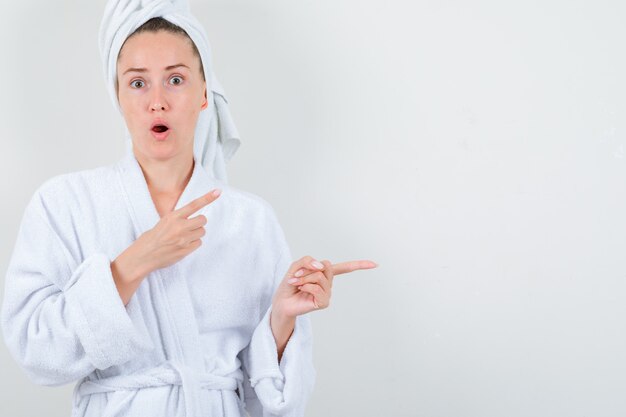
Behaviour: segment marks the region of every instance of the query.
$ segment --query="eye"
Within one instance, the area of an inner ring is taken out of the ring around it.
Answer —
[[[174,84],[177,85],[178,85],[182,83],[183,78],[180,76],[174,76],[169,80],[178,79],[182,80]]]
[[[134,84],[138,82],[143,83],[143,81],[139,80],[133,80],[133,82],[132,80],[130,84],[131,86],[136,85]]]

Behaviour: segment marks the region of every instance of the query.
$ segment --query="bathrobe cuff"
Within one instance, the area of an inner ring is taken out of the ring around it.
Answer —
[[[84,260],[74,272],[63,291],[67,302],[68,314],[72,316],[70,322],[76,324],[75,330],[86,353],[95,367],[99,369],[105,369],[111,366],[122,364],[142,353],[151,350],[153,346],[148,337],[140,332],[131,319],[124,305],[113,279],[109,257],[103,253],[95,253]]]
[[[296,317],[294,330],[283,352],[280,362],[278,360],[278,349],[271,329],[270,320],[272,306],[270,306],[253,333],[248,350],[248,372],[250,376],[250,384],[262,404],[265,411],[264,416],[303,416],[307,400],[312,392],[315,378],[315,372],[312,359],[312,336],[310,319],[307,314]]]

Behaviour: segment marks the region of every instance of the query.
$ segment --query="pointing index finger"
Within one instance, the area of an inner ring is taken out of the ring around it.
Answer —
[[[175,211],[176,214],[181,217],[188,218],[192,214],[199,210],[210,203],[211,203],[217,199],[221,193],[221,189],[217,188],[198,198],[191,201],[191,202]]]
[[[378,266],[375,262],[367,260],[357,260],[355,261],[351,261],[339,263],[332,265],[334,275],[337,275],[345,273],[352,272],[356,270],[365,269],[369,269],[374,268]]]

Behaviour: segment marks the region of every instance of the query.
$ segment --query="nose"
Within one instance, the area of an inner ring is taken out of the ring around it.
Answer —
[[[165,110],[167,106],[165,98],[163,93],[163,89],[159,86],[155,86],[153,89],[153,93],[150,99],[150,106],[151,110]]]

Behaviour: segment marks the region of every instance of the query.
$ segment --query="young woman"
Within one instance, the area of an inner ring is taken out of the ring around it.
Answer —
[[[377,266],[368,260],[334,264],[305,256],[293,262],[285,236],[270,204],[257,195],[227,185],[223,165],[239,145],[225,145],[236,136],[221,89],[211,69],[202,31],[181,3],[109,1],[101,30],[101,45],[105,66],[114,61],[115,99],[124,118],[131,143],[125,156],[116,164],[52,177],[39,187],[27,205],[6,277],[2,319],[3,338],[13,356],[34,383],[54,386],[75,382],[72,417],[158,416],[302,416],[315,382],[309,312],[328,307],[334,275]],[[107,45],[106,34],[114,33]]]

